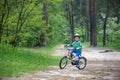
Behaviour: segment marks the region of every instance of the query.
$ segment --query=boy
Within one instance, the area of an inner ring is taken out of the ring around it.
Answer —
[[[79,42],[80,36],[79,34],[75,34],[74,36],[74,40],[75,40],[72,44],[72,45],[74,48],[71,52],[71,54],[74,53],[76,54],[76,67],[79,67],[79,57],[81,54],[82,49],[82,45],[80,41]],[[71,56],[72,58],[72,55]]]

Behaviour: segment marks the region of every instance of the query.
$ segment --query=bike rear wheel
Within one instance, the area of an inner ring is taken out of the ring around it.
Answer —
[[[66,66],[68,61],[67,56],[63,56],[65,57],[62,57],[59,63],[59,65],[60,69],[64,69]]]
[[[78,58],[80,59],[79,62],[79,67],[76,67],[80,70],[81,70],[85,68],[87,64],[87,59],[85,57],[81,56]]]

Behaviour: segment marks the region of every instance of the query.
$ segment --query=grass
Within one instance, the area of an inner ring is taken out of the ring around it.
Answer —
[[[35,49],[21,48],[23,49],[19,48],[13,48],[12,46],[8,45],[0,45],[0,77],[17,77],[23,74],[24,73],[29,73],[40,70],[47,70],[48,66],[54,65],[58,65],[59,59],[59,57],[54,57],[50,55],[53,53],[53,52],[55,48],[48,48],[50,47],[44,48]]]

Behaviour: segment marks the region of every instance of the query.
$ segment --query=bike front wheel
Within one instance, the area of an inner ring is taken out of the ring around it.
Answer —
[[[59,63],[59,65],[60,69],[64,69],[66,66],[68,61],[67,56],[63,56],[65,57],[62,57]]]
[[[87,59],[85,57],[81,56],[79,58],[79,67],[76,67],[81,70],[85,68],[87,64]]]

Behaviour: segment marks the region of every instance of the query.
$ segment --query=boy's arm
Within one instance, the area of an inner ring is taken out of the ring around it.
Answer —
[[[71,46],[74,46],[74,43],[76,42],[72,42]]]
[[[82,51],[82,44],[80,42],[79,47],[75,48],[78,50]]]
[[[78,47],[75,49],[82,49],[82,46]]]
[[[66,44],[65,47],[71,47],[73,45],[71,44]]]

